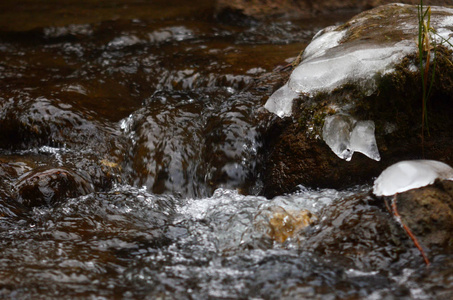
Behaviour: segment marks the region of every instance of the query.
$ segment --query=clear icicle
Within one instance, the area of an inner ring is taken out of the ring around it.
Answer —
[[[343,114],[338,114],[326,117],[323,128],[322,137],[327,144],[337,156],[348,161],[350,161],[354,152],[359,152],[374,160],[380,161],[380,156],[375,137],[375,127],[374,122],[370,120],[364,121],[357,121],[349,115]]]

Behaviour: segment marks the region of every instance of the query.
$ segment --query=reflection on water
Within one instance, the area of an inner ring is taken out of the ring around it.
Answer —
[[[339,16],[297,21],[255,22],[250,28],[225,24],[213,18],[212,1],[192,3],[181,1],[77,1],[65,0],[42,3],[3,1],[0,5],[0,213],[0,297],[13,298],[169,298],[173,299],[244,298],[402,298],[448,297],[453,291],[451,255],[435,255],[432,268],[427,269],[412,246],[395,238],[403,233],[388,216],[384,208],[367,194],[368,185],[345,191],[307,189],[301,186],[292,194],[269,199],[259,196],[262,186],[260,179],[262,134],[271,117],[261,108],[279,81],[272,70],[300,52],[318,29],[349,17]]]

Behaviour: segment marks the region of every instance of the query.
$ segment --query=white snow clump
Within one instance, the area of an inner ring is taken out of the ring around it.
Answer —
[[[359,152],[374,160],[378,161],[380,160],[380,156],[375,137],[375,127],[374,122],[370,120],[364,121],[357,121],[349,115],[343,114],[338,114],[326,117],[322,132],[322,138],[335,154],[339,157],[348,161],[350,161],[354,152]]]
[[[453,180],[453,168],[443,162],[432,160],[413,160],[411,161],[403,161],[396,163],[384,170],[374,183],[373,192],[376,196],[390,196],[399,193],[433,184],[436,179]]]

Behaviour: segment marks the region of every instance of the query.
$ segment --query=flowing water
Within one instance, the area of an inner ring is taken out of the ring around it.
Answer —
[[[274,69],[293,60],[318,30],[348,19],[353,14],[340,14],[296,21],[280,20],[265,22],[215,18],[211,1],[192,3],[185,1],[64,1],[34,1],[1,1],[0,13],[0,298],[25,299],[77,298],[174,299],[336,299],[449,298],[453,293],[453,256],[439,254],[432,257],[433,265],[427,269],[415,248],[394,238],[404,235],[379,202],[368,195],[370,186],[360,186],[343,191],[297,187],[293,193],[268,199],[260,195],[263,187],[260,176],[262,166],[263,134],[272,118],[262,107],[270,94],[277,88]]]

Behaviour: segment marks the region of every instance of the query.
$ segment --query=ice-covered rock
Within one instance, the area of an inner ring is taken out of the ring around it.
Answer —
[[[411,161],[402,161],[392,165],[383,171],[379,177],[374,181],[373,193],[377,196],[391,196],[397,193],[401,193],[409,190],[418,188],[432,184],[436,179],[453,180],[453,168],[443,162],[432,160],[413,160]]]
[[[380,157],[375,137],[375,127],[374,122],[369,120],[365,121],[357,121],[349,115],[343,114],[338,114],[326,117],[322,133],[323,139],[336,155],[341,158],[350,161],[354,152],[359,152],[367,156],[372,159],[379,161]]]
[[[420,147],[422,104],[421,98],[423,93],[420,78],[420,64],[417,47],[418,22],[416,5],[391,4],[378,7],[361,13],[342,24],[324,29],[318,33],[304,51],[301,63],[292,74],[281,73],[280,79],[289,77],[284,87],[269,98],[266,108],[281,117],[290,116],[282,120],[276,116],[271,119],[272,128],[266,138],[264,182],[266,196],[270,197],[291,191],[298,183],[311,187],[334,187],[338,188],[365,183],[379,175],[385,167],[409,157],[428,157],[443,161],[453,166],[451,151],[452,147],[453,81],[452,65],[453,35],[453,8],[431,6],[431,26],[436,30],[431,32],[430,40],[433,47],[430,58],[436,62],[436,69],[433,88],[431,94],[429,124],[431,135],[424,135],[424,144],[436,147]],[[353,155],[356,151],[366,155]]]
[[[370,34],[372,28],[376,28],[376,33],[384,27],[377,27],[369,21],[370,16],[360,16],[349,22],[348,26],[328,27],[316,34],[305,50],[301,62],[291,75],[287,83],[270,97],[264,107],[270,111],[282,117],[291,115],[291,108],[293,100],[300,94],[311,97],[321,92],[329,93],[347,84],[353,85],[365,95],[369,96],[377,90],[377,80],[383,75],[394,72],[394,67],[402,62],[404,58],[412,54],[417,54],[416,36],[418,25],[415,11],[413,16],[404,11],[407,5],[399,5],[401,21],[394,25],[393,30],[388,32],[384,31],[384,36],[357,38],[361,35]],[[432,7],[431,24],[436,30],[436,34],[431,37],[438,43],[451,48],[451,42],[445,42],[453,35],[453,9],[442,7]]]
[[[293,72],[289,80],[289,87],[294,91],[298,93],[303,93],[312,96],[320,92],[329,92],[347,83],[353,83],[359,85],[365,95],[371,95],[376,89],[376,77],[380,75],[392,71],[394,65],[416,49],[415,44],[411,41],[403,41],[389,46],[375,45],[362,45],[358,47],[354,45],[348,47],[319,49],[324,55],[318,56],[314,52],[315,58],[307,57]],[[320,38],[324,38],[323,34]]]
[[[306,48],[303,53],[302,60],[306,62],[312,60],[325,54],[326,51],[339,45],[340,41],[345,37],[346,30],[337,31],[335,26],[331,26],[319,31],[313,38],[309,45]]]
[[[310,45],[306,49],[308,54],[303,56],[303,61],[292,73],[287,83],[273,94],[265,104],[265,108],[281,117],[291,115],[291,108],[293,100],[300,94],[313,96],[320,92],[329,92],[345,84],[352,83],[357,85],[365,95],[371,95],[376,89],[376,79],[381,75],[393,71],[393,67],[407,55],[416,51],[416,47],[414,41],[403,41],[387,46],[373,44],[365,45],[339,46],[338,40],[345,35],[346,30],[338,32],[329,32],[317,35]]]
[[[339,41],[343,38],[346,31],[334,31],[335,26],[331,26],[319,31],[304,51],[302,58],[303,61],[309,61],[323,55],[328,50],[338,45]],[[272,94],[264,106],[267,110],[281,117],[286,117],[292,115],[292,105],[293,101],[301,92],[289,86],[293,84],[290,79],[286,84]]]

